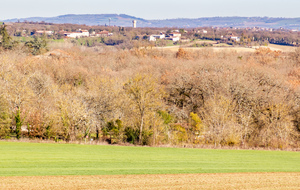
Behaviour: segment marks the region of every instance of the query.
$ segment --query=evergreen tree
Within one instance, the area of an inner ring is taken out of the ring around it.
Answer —
[[[8,33],[6,29],[6,25],[4,25],[0,27],[0,37],[1,35],[0,47],[3,47],[5,49],[11,49],[13,47],[12,43],[12,39]]]
[[[27,46],[32,54],[34,55],[38,55],[44,53],[48,51],[47,46],[47,44],[46,37],[44,36],[40,38],[39,37],[35,37],[34,40],[29,41],[25,43],[25,46]]]
[[[15,115],[16,128],[15,130],[16,134],[16,138],[19,139],[20,139],[21,135],[21,128],[24,120],[21,119],[21,113],[19,107]]]

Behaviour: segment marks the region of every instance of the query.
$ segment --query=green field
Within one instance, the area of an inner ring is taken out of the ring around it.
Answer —
[[[111,146],[89,145],[63,144],[47,144],[29,143],[7,142],[0,142],[0,176],[37,176],[60,175],[101,175],[124,174],[166,174],[189,173],[222,173],[245,172],[300,172],[300,152],[271,151],[241,150],[219,150],[197,149],[169,148],[133,147]]]

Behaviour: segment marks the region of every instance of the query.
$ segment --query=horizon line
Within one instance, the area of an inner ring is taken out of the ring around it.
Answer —
[[[81,15],[125,15],[133,17],[140,19],[147,20],[165,20],[182,19],[193,19],[210,18],[228,18],[232,17],[247,18],[278,18],[293,19],[300,18],[300,17],[281,17],[263,16],[210,16],[196,17],[190,18],[192,17],[185,17],[169,18],[151,19],[147,19],[140,17],[134,16],[124,13],[109,13],[93,14],[83,13],[79,14],[73,13],[65,13],[67,14],[63,14],[55,16],[34,16],[18,18],[16,16],[15,18],[3,19],[2,21],[8,20],[21,19],[39,18],[51,18],[63,16],[72,15],[80,16]]]

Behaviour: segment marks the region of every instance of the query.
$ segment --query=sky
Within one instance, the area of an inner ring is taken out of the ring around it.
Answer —
[[[300,17],[300,0],[46,0],[0,0],[0,20],[16,18],[39,17],[49,17],[70,14],[126,14],[137,17],[147,19],[159,19],[182,18],[197,18],[204,17],[227,16],[249,16],[286,17]]]

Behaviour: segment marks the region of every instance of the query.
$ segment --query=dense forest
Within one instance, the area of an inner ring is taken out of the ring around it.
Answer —
[[[47,49],[45,40],[37,38],[24,44],[14,44],[10,36],[2,31],[2,35],[7,37],[6,42],[2,36],[0,55],[0,139],[23,138],[73,142],[88,139],[116,144],[130,143],[143,145],[212,146],[228,146],[278,148],[300,148],[300,48],[290,54],[263,48],[257,49],[255,53],[246,52],[224,51],[216,52],[210,49],[189,50],[181,48],[176,52],[158,49],[149,46],[145,47],[118,48],[102,46],[97,49],[81,46],[67,41],[63,43],[49,42]]]

